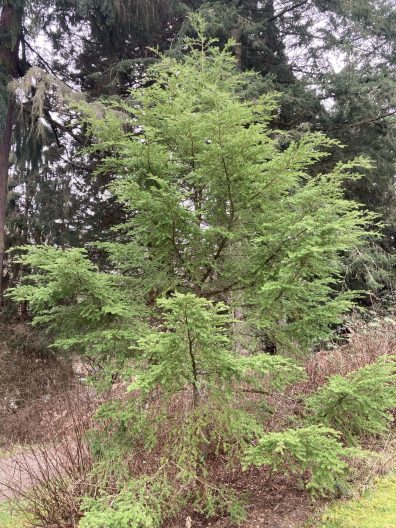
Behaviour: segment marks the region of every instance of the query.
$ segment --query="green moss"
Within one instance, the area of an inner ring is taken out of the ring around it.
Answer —
[[[363,497],[345,502],[338,502],[327,510],[323,517],[321,528],[396,528],[396,474],[379,479],[372,491],[364,493]]]

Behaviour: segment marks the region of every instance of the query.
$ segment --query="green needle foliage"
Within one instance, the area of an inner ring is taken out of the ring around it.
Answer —
[[[289,141],[286,135],[271,132],[268,126],[277,105],[277,96],[270,93],[253,100],[243,100],[245,87],[255,81],[254,75],[236,71],[234,59],[227,50],[222,51],[201,35],[198,41],[187,41],[190,51],[182,63],[166,57],[148,73],[151,86],[133,91],[130,103],[114,103],[101,121],[96,108],[85,108],[86,121],[97,144],[92,149],[107,157],[99,170],[116,179],[110,188],[127,211],[130,219],[117,230],[118,241],[105,245],[114,266],[135,279],[134,292],[144,292],[148,301],[168,291],[189,291],[206,298],[221,299],[244,310],[244,315],[257,330],[282,347],[303,348],[328,336],[330,326],[340,321],[340,315],[351,308],[353,295],[340,291],[344,253],[361,243],[372,217],[363,212],[358,205],[343,196],[344,180],[358,178],[356,172],[370,165],[366,160],[360,159],[336,166],[327,174],[318,173],[315,167],[337,143],[319,133],[308,133],[299,141]]]
[[[29,300],[35,322],[49,327],[57,346],[106,359],[106,363],[123,362],[123,375],[130,378],[131,399],[102,407],[98,414],[98,428],[92,434],[92,445],[98,460],[93,470],[100,484],[97,498],[89,503],[82,526],[86,528],[109,526],[155,526],[165,514],[158,503],[147,516],[145,499],[136,491],[145,476],[144,469],[118,470],[126,459],[146,458],[155,477],[148,487],[164,482],[163,489],[173,488],[172,496],[158,494],[158,502],[167,504],[168,515],[187,503],[209,516],[224,511],[241,520],[241,506],[231,492],[216,481],[212,460],[220,460],[228,468],[238,468],[251,443],[264,435],[260,409],[266,394],[301,378],[301,368],[283,355],[263,355],[257,337],[262,336],[283,352],[303,350],[331,334],[331,328],[353,304],[353,293],[341,291],[345,253],[364,242],[372,217],[343,197],[343,182],[369,163],[361,159],[338,165],[324,175],[315,167],[337,143],[321,134],[309,133],[296,142],[268,127],[277,106],[277,96],[271,93],[251,101],[243,97],[246,87],[255,81],[254,75],[238,72],[230,50],[232,42],[222,52],[202,35],[202,26],[197,40],[185,40],[189,50],[182,62],[165,57],[148,71],[145,87],[136,87],[128,101],[112,101],[106,106],[86,105],[81,109],[95,144],[91,149],[104,160],[97,170],[113,180],[109,190],[123,206],[127,220],[113,231],[113,241],[102,245],[108,256],[106,271],[100,271],[82,250],[35,247],[19,258],[22,265],[33,269],[23,285],[9,293],[16,300]],[[332,491],[335,485],[332,478],[344,472],[343,451],[333,430],[315,427],[285,434],[303,450],[302,467],[313,471],[310,486],[316,490]],[[326,459],[320,443],[330,451],[330,461],[320,470]],[[249,391],[258,397],[246,402]],[[120,494],[113,500],[114,486]]]
[[[86,499],[83,505],[83,509],[87,512],[79,524],[80,528],[155,528],[161,526],[162,510],[166,510],[166,500],[171,494],[172,489],[168,489],[166,482],[160,481],[153,483],[153,479],[141,479],[131,483],[115,496],[102,498],[98,500]]]
[[[251,447],[246,452],[245,462],[246,468],[250,465],[258,466],[267,465],[275,472],[296,475],[305,482],[305,487],[314,495],[330,495],[336,493],[345,483],[349,467],[345,459],[360,454],[357,450],[343,447],[339,439],[340,433],[330,428],[318,424],[299,429],[291,429],[281,432],[268,433],[259,439],[257,446]]]
[[[210,392],[220,394],[224,397],[230,382],[237,380],[241,381],[255,377],[261,385],[266,378],[280,388],[300,378],[303,370],[289,359],[263,354],[246,357],[235,353],[229,334],[231,322],[227,306],[222,303],[215,304],[203,298],[199,298],[192,294],[177,294],[169,299],[160,299],[156,304],[164,311],[162,327],[150,332],[139,340],[140,356],[143,361],[141,373],[128,389],[147,392],[160,385],[166,393],[174,394],[188,385],[192,388],[193,407],[197,407],[202,393]]]
[[[308,133],[299,141],[289,141],[285,135],[271,132],[268,126],[276,108],[276,95],[269,94],[253,100],[243,100],[244,88],[256,78],[251,74],[238,72],[230,51],[221,51],[201,34],[199,40],[187,41],[190,52],[181,63],[167,57],[148,71],[148,87],[134,90],[129,102],[113,102],[107,110],[84,106],[85,119],[96,143],[92,149],[105,158],[99,169],[115,180],[110,189],[125,209],[129,219],[115,230],[114,241],[104,244],[115,273],[122,273],[121,295],[134,314],[140,311],[142,316],[158,297],[172,291],[190,292],[213,300],[223,300],[233,308],[238,308],[255,332],[263,334],[281,348],[302,349],[329,336],[331,328],[352,305],[353,294],[341,291],[344,254],[362,243],[372,217],[342,195],[344,180],[358,177],[355,172],[370,165],[362,159],[336,165],[330,173],[318,173],[314,165],[327,156],[327,149],[337,143],[319,133]],[[44,266],[48,256],[45,249],[37,248],[34,255]],[[13,296],[34,301],[33,290],[25,289]],[[60,304],[67,291],[61,290],[53,303]],[[24,265],[35,264],[28,255],[20,260]]]
[[[196,297],[192,294],[177,294],[172,298],[159,300],[157,304],[164,312],[164,321],[162,329],[151,332],[139,340],[143,361],[147,361],[148,367],[128,389],[146,392],[151,390],[159,384],[168,392],[174,393],[183,388],[187,384],[192,387],[194,406],[198,405],[201,391],[203,390],[203,379],[212,389],[221,388],[222,380],[228,380],[237,374],[238,370],[234,354],[230,353],[232,346],[229,338],[225,333],[227,326],[231,322],[227,312],[227,307],[221,303],[215,306],[205,299]]]
[[[216,304],[192,294],[177,294],[171,298],[158,300],[157,306],[163,310],[162,324],[139,339],[137,355],[141,360],[135,362],[134,380],[129,389],[133,394],[131,400],[103,405],[97,415],[98,431],[91,433],[92,447],[102,462],[95,469],[99,482],[109,464],[117,475],[117,483],[125,482],[123,471],[117,470],[116,461],[127,455],[132,446],[145,460],[151,460],[155,452],[156,466],[160,463],[158,478],[164,479],[173,490],[172,498],[157,493],[158,500],[168,501],[169,511],[186,503],[193,504],[195,509],[211,516],[223,510],[234,516],[241,513],[239,503],[226,487],[213,484],[210,466],[213,457],[224,457],[230,469],[239,467],[244,452],[253,440],[262,434],[262,428],[255,413],[245,407],[244,387],[258,385],[268,392],[285,386],[301,378],[303,370],[290,359],[266,355],[242,356],[235,351],[232,341],[232,321],[224,304]],[[100,509],[108,499],[106,493],[95,507]]]
[[[126,305],[120,294],[120,290],[116,288],[117,284],[112,278],[110,274],[100,273],[97,267],[86,258],[87,254],[85,250],[79,249],[72,249],[63,251],[47,246],[36,246],[29,248],[28,254],[20,259],[37,272],[29,277],[29,282],[34,284],[25,284],[14,290],[10,290],[10,294],[17,299],[29,299],[31,310],[34,316],[34,324],[45,324],[47,328],[53,331],[58,330],[58,335],[75,333],[76,340],[81,335],[82,329],[88,331],[99,326],[106,326],[108,320],[114,317],[126,317],[128,313]]]
[[[341,432],[346,440],[351,443],[356,443],[360,437],[378,434],[386,432],[393,418],[390,412],[396,405],[396,367],[394,357],[381,357],[374,364],[368,365],[344,377],[339,375],[332,376],[326,385],[310,397],[307,402],[307,408],[310,418],[317,423],[325,424]]]
[[[108,367],[131,355],[130,346],[138,333],[142,319],[143,309],[140,307],[139,318],[122,293],[125,283],[122,277],[102,272],[88,259],[86,250],[74,248],[62,251],[56,248],[47,246],[35,246],[29,248],[28,253],[16,259],[34,271],[25,283],[18,288],[9,290],[9,295],[19,301],[28,299],[33,318],[33,323],[46,329],[54,338],[53,346],[58,349],[69,350],[89,357],[93,357],[100,363],[106,360],[102,367]]]

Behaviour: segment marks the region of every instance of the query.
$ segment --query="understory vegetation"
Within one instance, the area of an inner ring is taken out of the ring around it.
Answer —
[[[376,483],[374,487],[366,492],[363,498],[338,503],[332,507],[325,513],[322,528],[377,528],[390,527],[396,525],[396,508],[394,499],[396,488],[396,477],[393,475],[379,479]]]
[[[8,290],[7,296],[17,303],[27,304],[36,331],[46,333],[53,353],[89,359],[92,368],[80,400],[87,400],[90,386],[96,404],[86,409],[85,421],[79,421],[77,410],[70,414],[71,435],[55,441],[45,452],[46,464],[35,473],[36,488],[22,493],[29,498],[32,515],[44,526],[92,528],[154,528],[191,519],[226,519],[237,525],[247,520],[249,496],[236,485],[238,478],[259,479],[265,489],[282,478],[315,500],[346,494],[363,460],[371,457],[370,444],[390,433],[396,401],[396,366],[393,346],[384,346],[385,330],[394,338],[393,319],[379,321],[379,339],[374,325],[356,352],[352,344],[362,332],[350,335],[350,343],[331,347],[331,340],[364,293],[350,289],[345,281],[350,255],[380,235],[379,217],[345,196],[345,186],[358,180],[373,164],[362,156],[345,162],[331,160],[330,149],[342,147],[338,141],[316,131],[287,132],[269,126],[279,107],[279,95],[263,89],[259,76],[236,68],[233,40],[220,49],[217,40],[206,37],[203,17],[191,17],[198,37],[185,37],[183,57],[162,56],[147,69],[145,82],[135,87],[126,99],[74,103],[91,141],[84,154],[97,157],[96,174],[112,175],[107,191],[123,210],[125,218],[112,229],[109,240],[86,245],[86,249],[41,245],[14,248],[14,262],[26,271],[20,284]],[[326,527],[339,527],[336,511],[328,517]],[[59,453],[51,471],[44,477],[53,452]]]
[[[21,512],[21,506],[16,505],[14,501],[10,500],[11,501],[0,502],[0,522],[2,528],[28,528],[31,524],[29,521],[29,517],[25,515]]]

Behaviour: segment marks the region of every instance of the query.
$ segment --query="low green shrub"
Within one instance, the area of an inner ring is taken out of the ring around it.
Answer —
[[[177,486],[175,481],[171,482],[166,475],[166,462],[158,472],[149,477],[143,477],[131,480],[120,490],[113,495],[105,494],[97,498],[86,497],[81,505],[84,513],[78,528],[159,528],[162,524],[164,519],[177,513],[188,504],[192,506],[195,511],[202,513],[209,517],[221,513],[227,514],[236,525],[245,519],[245,510],[242,503],[237,497],[233,491],[224,486],[205,486],[204,481],[194,479],[188,487],[185,481],[182,487]]]
[[[290,429],[280,432],[271,432],[260,438],[257,445],[249,448],[246,452],[244,463],[245,468],[251,465],[258,467],[268,466],[275,472],[299,477],[306,488],[314,495],[334,495],[345,483],[349,468],[345,458],[363,454],[356,449],[345,448],[339,440],[340,434],[332,429],[321,425],[312,425],[308,427],[297,429]]]
[[[386,432],[392,419],[390,410],[396,407],[396,366],[394,358],[388,357],[381,357],[374,363],[363,367],[345,376],[335,375],[330,378],[327,384],[307,399],[307,413],[313,422],[323,424],[341,432],[345,440],[352,444],[356,444],[358,439],[365,436],[379,434]]]
[[[166,499],[170,495],[170,490],[164,481],[156,481],[155,479],[143,478],[130,481],[127,486],[118,493],[114,495],[105,495],[99,498],[86,498],[81,508],[85,513],[79,524],[79,528],[156,528],[160,526],[162,518],[162,512]]]

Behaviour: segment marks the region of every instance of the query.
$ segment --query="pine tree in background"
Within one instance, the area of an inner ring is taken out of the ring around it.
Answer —
[[[9,91],[9,84],[12,79],[23,74],[22,63],[19,58],[19,47],[21,40],[21,32],[24,4],[23,0],[2,2],[0,14],[0,305],[3,301],[3,268],[5,245],[5,227],[8,190],[9,161],[12,138],[12,132],[15,110],[15,103],[13,94]]]

